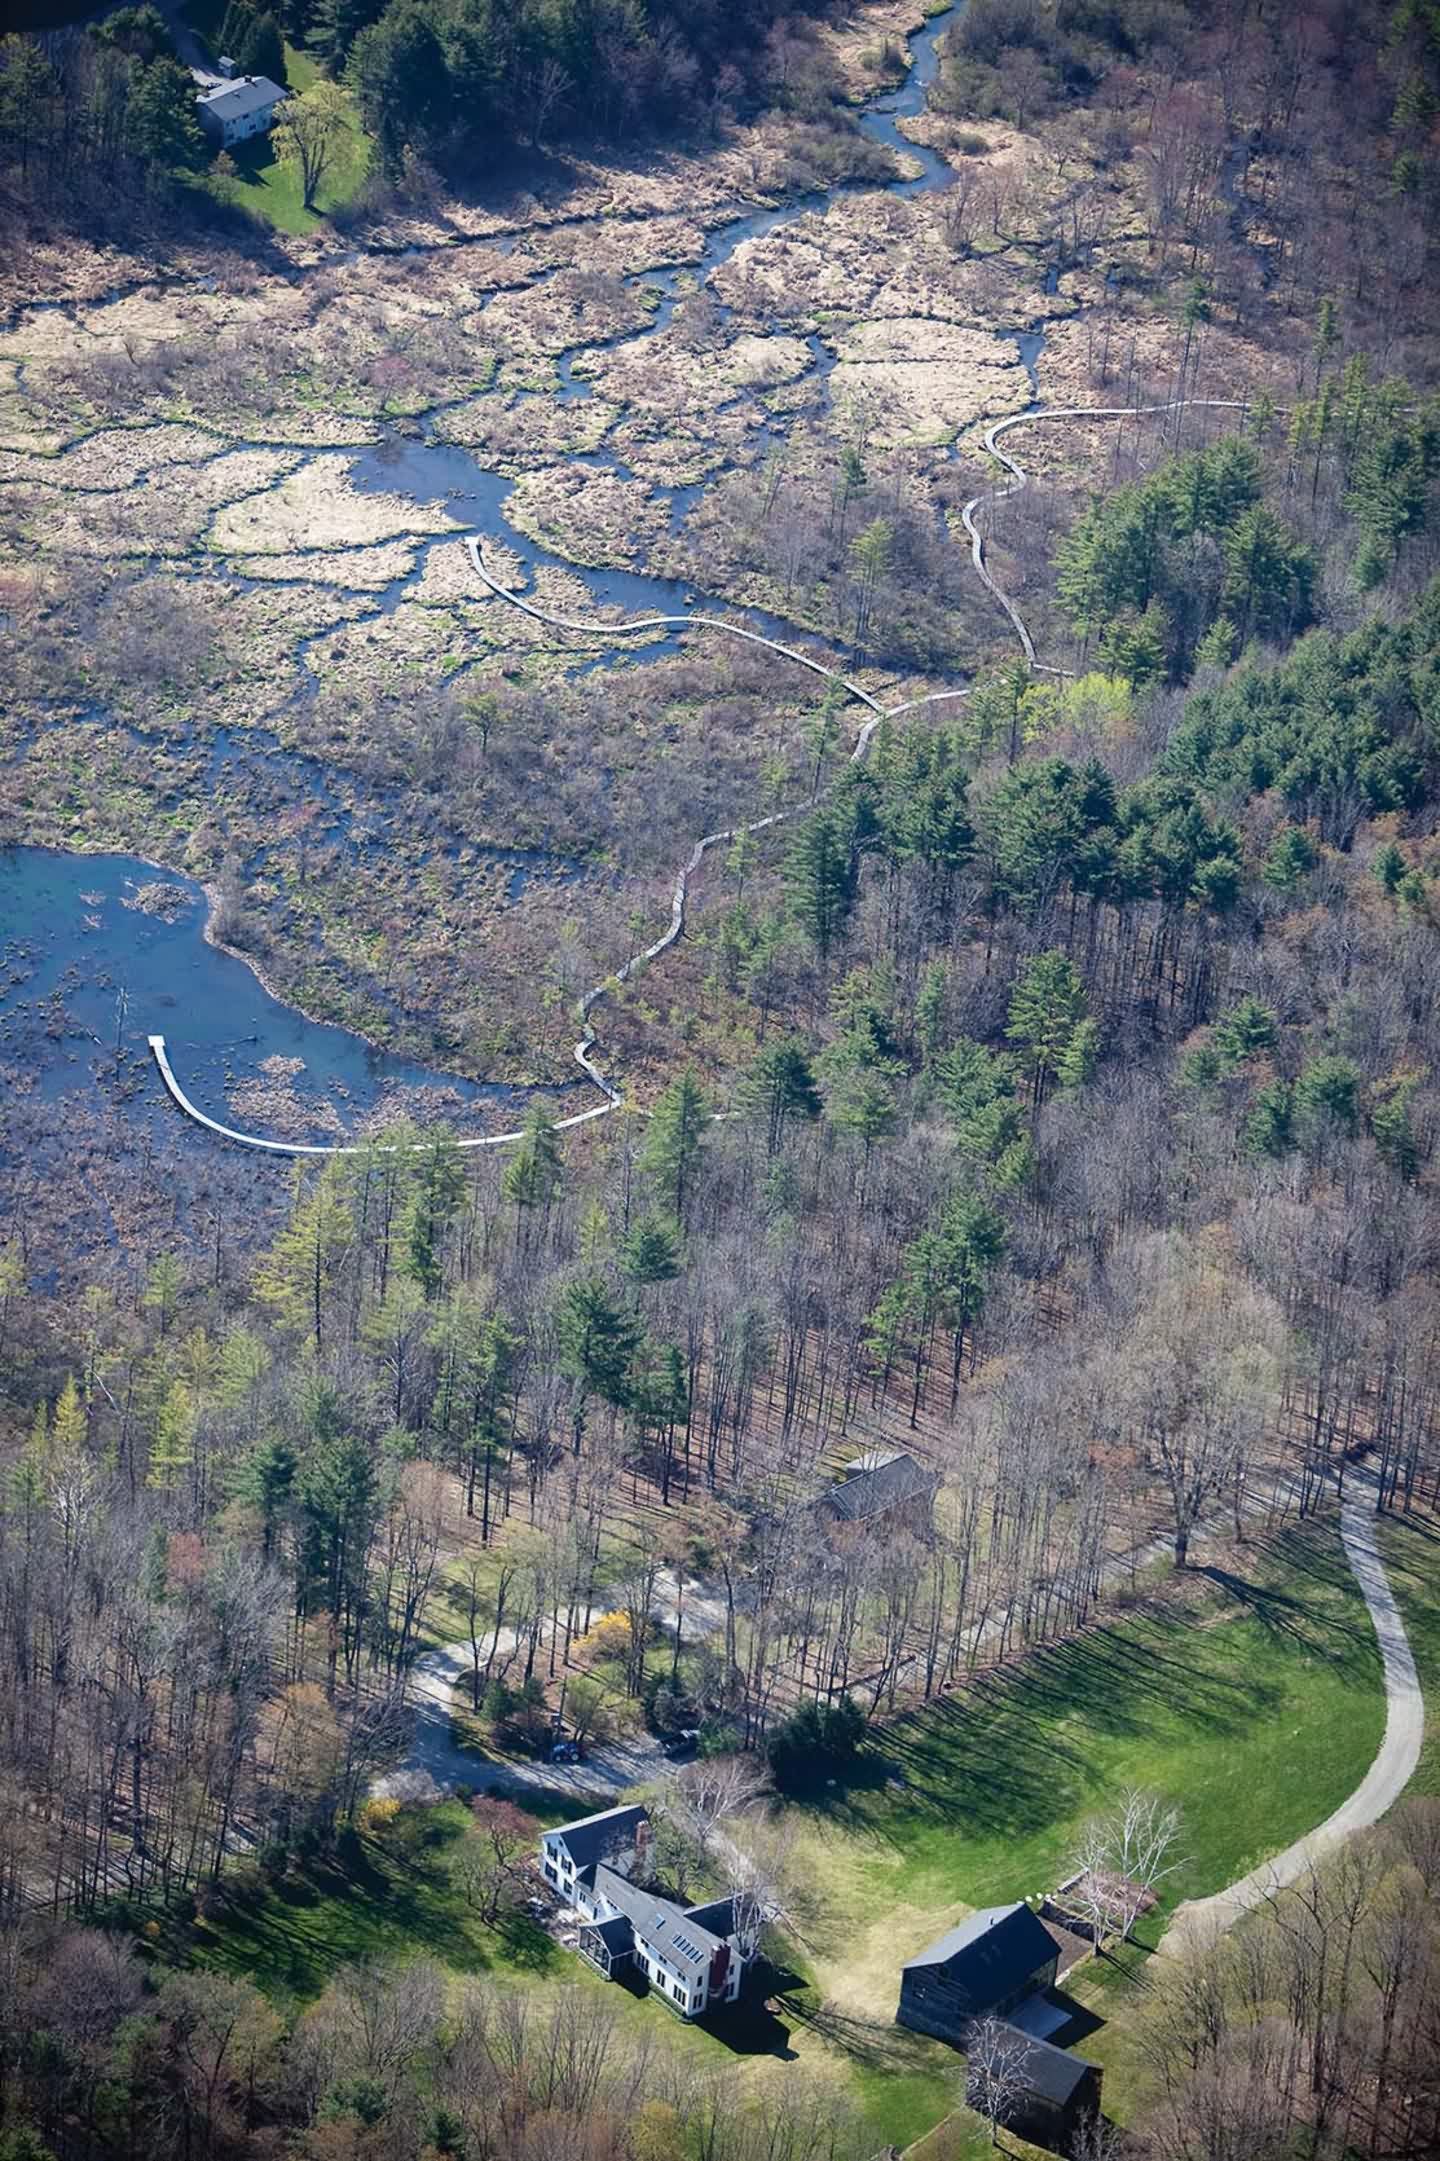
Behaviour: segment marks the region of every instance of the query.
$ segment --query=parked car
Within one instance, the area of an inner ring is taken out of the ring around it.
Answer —
[[[693,1755],[697,1749],[700,1737],[698,1729],[685,1729],[666,1738],[663,1745],[666,1757],[671,1760],[683,1760]]]

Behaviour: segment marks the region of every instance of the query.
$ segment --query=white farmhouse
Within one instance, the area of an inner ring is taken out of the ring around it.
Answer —
[[[197,94],[197,105],[200,121],[207,134],[224,148],[267,131],[271,126],[276,108],[288,95],[287,90],[265,77],[244,76],[215,83]]]
[[[732,1897],[686,1908],[631,1880],[631,1869],[644,1864],[651,1826],[643,1807],[615,1808],[546,1833],[540,1844],[545,1879],[577,1910],[582,1922],[577,1948],[600,1972],[611,1978],[628,1965],[637,1969],[675,2013],[687,2021],[738,1999],[747,1965],[755,1958],[757,1930],[739,1918]]]

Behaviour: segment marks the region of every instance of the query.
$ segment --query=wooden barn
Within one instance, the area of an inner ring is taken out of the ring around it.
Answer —
[[[1100,2115],[1102,2068],[1047,2041],[1016,2032],[1017,2052],[1012,2069],[1017,2090],[1001,2114],[1006,2127],[1033,2143],[1066,2155],[1074,2150],[1088,2126]],[[984,2096],[976,2082],[967,2082],[967,2098],[974,2105],[984,2106]]]
[[[979,1910],[903,1966],[897,2023],[963,2047],[966,2028],[972,2021],[991,2015],[1001,2016],[1054,1985],[1058,1968],[1058,1946],[1038,1916],[1023,1902]]]

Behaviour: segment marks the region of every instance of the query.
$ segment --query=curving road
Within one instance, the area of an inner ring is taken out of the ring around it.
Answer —
[[[763,647],[836,685],[870,711],[849,756],[852,765],[864,762],[879,724],[928,705],[967,698],[972,687],[932,693],[886,708],[860,684],[793,647],[717,616],[655,614],[617,623],[578,620],[551,613],[499,581],[485,566],[479,534],[465,539],[478,578],[492,595],[544,626],[605,641],[667,629],[705,629]],[[675,877],[669,925],[653,943],[630,955],[613,974],[590,987],[577,1003],[581,1033],[572,1058],[605,1099],[601,1104],[556,1122],[556,1131],[583,1126],[624,1106],[624,1097],[593,1057],[598,1037],[591,1015],[605,997],[668,950],[684,932],[690,880],[712,848],[744,834],[757,834],[808,812],[814,805],[807,801],[761,819],[711,832],[698,839]],[[1039,670],[1033,639],[1014,601],[990,574],[976,514],[984,504],[1008,499],[1025,487],[1029,476],[1014,455],[1000,447],[1000,437],[1018,426],[1042,422],[1153,417],[1190,408],[1244,411],[1245,400],[1202,398],[1127,407],[1038,408],[1000,418],[984,430],[984,446],[1011,477],[1002,488],[980,491],[962,506],[961,515],[977,577],[1008,615],[1029,665]],[[172,1069],[162,1034],[148,1039],[166,1090],[181,1111],[206,1130],[243,1147],[288,1157],[346,1156],[361,1152],[365,1144],[286,1142],[243,1132],[209,1117],[191,1101]],[[462,1150],[514,1145],[524,1134],[517,1130],[459,1140]]]
[[[1373,1497],[1368,1486],[1354,1484],[1342,1507],[1341,1530],[1346,1554],[1367,1606],[1381,1652],[1386,1703],[1386,1722],[1381,1746],[1359,1786],[1331,1815],[1304,1837],[1213,1896],[1180,1905],[1157,1949],[1167,1955],[1183,1956],[1206,1947],[1244,1915],[1301,1878],[1313,1864],[1355,1832],[1373,1825],[1398,1801],[1415,1772],[1424,1740],[1424,1701],[1407,1633],[1378,1549]]]

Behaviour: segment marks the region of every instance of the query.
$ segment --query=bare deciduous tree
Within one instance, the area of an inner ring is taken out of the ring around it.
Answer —
[[[1073,1859],[1080,1878],[1066,1895],[1093,1929],[1097,1945],[1110,1933],[1128,1941],[1138,1918],[1153,1902],[1158,1886],[1185,1864],[1179,1849],[1181,1810],[1154,1794],[1132,1788],[1123,1795],[1113,1809],[1085,1824]]]
[[[998,2128],[1013,2116],[1025,2092],[1024,2066],[1030,2045],[1023,2033],[994,2015],[972,2022],[965,2035],[966,2071],[966,2099],[991,2125],[992,2145],[998,2146]]]

